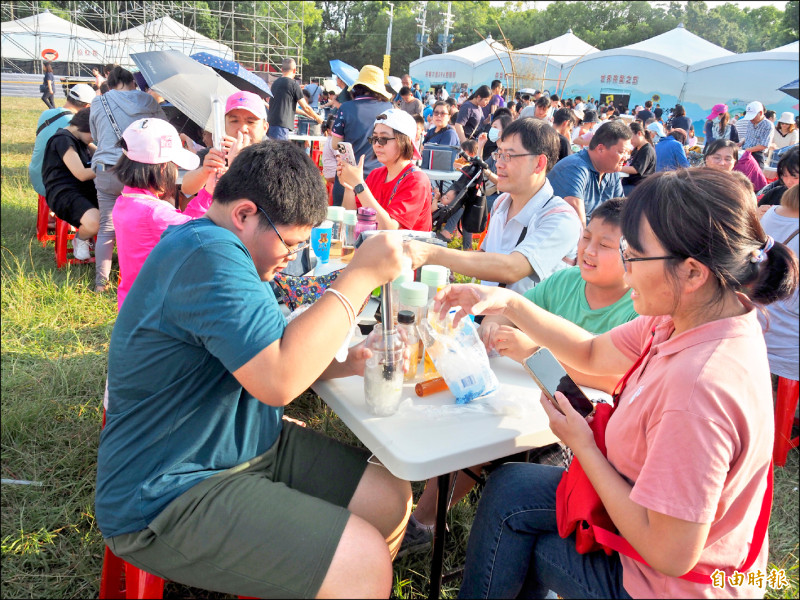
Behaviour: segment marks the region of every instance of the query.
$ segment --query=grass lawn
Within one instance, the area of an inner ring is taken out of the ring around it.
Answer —
[[[44,106],[39,99],[2,98],[2,364],[2,478],[32,481],[39,485],[2,484],[2,553],[0,598],[84,598],[97,596],[104,545],[94,519],[95,461],[101,423],[107,349],[116,314],[115,294],[93,294],[94,265],[78,265],[56,270],[52,243],[43,249],[35,238],[36,196],[28,181],[27,170],[37,119]],[[770,566],[786,569],[790,585],[780,590],[768,590],[768,598],[798,598],[798,452],[794,450],[785,469],[776,469],[774,510],[770,527]],[[307,392],[292,404],[286,414],[307,421],[311,426],[355,445],[359,442],[313,393]],[[426,597],[430,555],[422,553],[396,561],[393,597],[415,598]],[[461,565],[475,505],[475,495],[464,500],[450,513],[445,572]],[[170,583],[164,597],[215,598],[230,597]],[[460,581],[457,576],[444,584],[443,597],[455,597]],[[416,497],[421,491],[421,484],[414,484]]]

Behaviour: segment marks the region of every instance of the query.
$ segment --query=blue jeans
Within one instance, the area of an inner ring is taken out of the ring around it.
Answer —
[[[622,567],[617,553],[609,557],[602,551],[582,555],[576,552],[574,535],[564,539],[559,536],[556,523],[555,496],[563,468],[545,465],[524,463],[508,463],[496,470],[489,478],[481,498],[469,538],[463,582],[459,594],[459,598],[544,598],[550,589],[565,598],[630,598],[622,586]]]
[[[283,127],[271,125],[266,133],[269,139],[285,141],[289,140],[289,129]]]

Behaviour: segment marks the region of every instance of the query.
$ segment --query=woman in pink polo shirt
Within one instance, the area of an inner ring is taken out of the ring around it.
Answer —
[[[124,130],[121,142],[123,153],[113,170],[124,187],[114,206],[112,217],[115,225],[121,281],[117,291],[119,309],[147,257],[168,226],[181,224],[189,220],[203,216],[211,203],[211,193],[203,188],[182,212],[175,208],[174,202],[177,167],[189,170],[196,169],[200,162],[196,155],[183,148],[177,130],[165,120],[150,118],[133,122]]]
[[[565,597],[679,598],[764,596],[764,579],[748,578],[748,573],[767,573],[767,540],[739,586],[723,577],[722,588],[678,578],[691,570],[709,576],[718,568],[730,575],[746,562],[768,481],[774,435],[769,364],[755,306],[788,297],[798,286],[798,262],[788,249],[765,234],[747,190],[724,173],[708,169],[689,169],[652,175],[634,189],[623,211],[621,253],[635,309],[640,317],[597,337],[552,315],[507,289],[467,285],[449,287],[437,295],[437,310],[461,305],[461,314],[504,314],[539,345],[547,347],[563,362],[585,373],[623,375],[643,356],[643,360],[632,372],[606,430],[607,457],[599,450],[588,425],[561,394],[556,394],[564,415],[543,400],[552,431],[574,452],[618,531],[650,566],[617,553],[577,553],[574,534],[562,539],[557,532],[555,497],[562,469],[528,463],[506,464],[491,475],[481,498],[468,546],[461,597],[543,597],[549,589]]]

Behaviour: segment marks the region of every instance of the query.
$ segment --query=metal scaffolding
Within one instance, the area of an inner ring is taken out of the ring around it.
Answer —
[[[143,28],[145,50],[167,49],[171,42],[191,42],[189,32],[184,33],[185,39],[180,39],[181,33],[166,29],[157,24],[164,17],[169,17],[189,29],[227,46],[233,51],[233,59],[252,70],[279,73],[282,60],[287,57],[296,58],[298,74],[302,76],[304,3],[283,1],[218,2],[124,0],[112,2],[92,2],[81,0],[48,3],[51,12],[77,26],[69,42],[76,50],[86,43],[79,28],[84,27],[108,36],[112,46],[115,36],[131,28],[157,23]],[[38,14],[46,10],[38,0],[11,0],[0,4],[3,23]],[[103,56],[94,61],[69,62],[66,75],[74,76],[90,74],[91,63],[100,64],[115,61],[113,56]],[[38,47],[29,49],[33,70],[26,69],[3,58],[3,70],[40,73],[42,59],[37,52]],[[30,33],[36,35],[43,33],[32,29]]]

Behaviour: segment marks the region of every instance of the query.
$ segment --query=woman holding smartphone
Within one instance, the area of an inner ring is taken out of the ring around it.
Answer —
[[[365,206],[376,210],[378,229],[405,229],[423,231],[431,231],[431,214],[430,210],[431,186],[427,176],[416,168],[413,161],[421,159],[414,141],[417,133],[417,126],[413,117],[399,109],[388,109],[375,118],[372,135],[369,139],[375,156],[382,166],[372,171],[365,179],[363,173],[365,155],[361,156],[356,166],[347,164],[341,155],[337,155],[337,172],[339,180],[345,188],[343,205],[347,210]]]
[[[543,597],[549,589],[565,597],[659,597],[690,598],[732,595],[730,591],[678,578],[689,571],[710,575],[718,568],[730,573],[744,564],[767,488],[773,443],[772,397],[767,353],[754,302],[765,305],[790,296],[798,286],[797,257],[764,233],[747,190],[727,174],[708,169],[688,169],[651,175],[635,188],[623,209],[620,251],[638,318],[597,336],[546,312],[507,289],[467,285],[448,287],[437,295],[435,308],[444,314],[451,306],[460,306],[459,314],[503,314],[560,360],[581,371],[596,374],[631,374],[606,429],[607,457],[597,447],[591,429],[560,393],[555,394],[564,415],[544,400],[552,431],[573,450],[617,530],[648,564],[612,552],[577,553],[574,534],[564,539],[557,532],[555,497],[562,469],[534,464],[508,464],[495,471],[483,492],[468,544],[461,597]],[[732,594],[747,597],[763,597],[764,590],[747,581]],[[766,572],[768,547],[764,543],[750,571]]]

